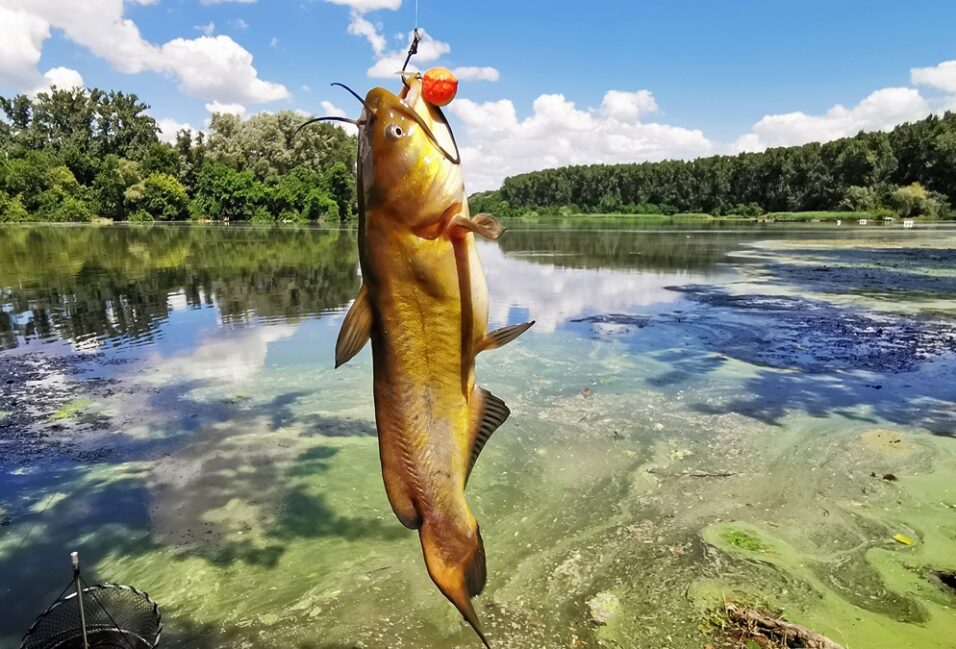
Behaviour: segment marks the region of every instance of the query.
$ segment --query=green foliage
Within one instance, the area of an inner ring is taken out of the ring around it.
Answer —
[[[855,137],[733,156],[715,156],[688,161],[673,160],[635,164],[574,166],[533,172],[506,178],[499,192],[487,192],[472,198],[485,210],[507,218],[530,209],[551,214],[566,205],[581,213],[692,213],[757,215],[763,212],[795,212],[833,210],[876,210],[888,202],[891,188],[917,182],[946,201],[921,205],[922,212],[948,212],[947,202],[956,201],[956,113],[947,113],[943,117],[931,116],[919,122],[902,124],[888,133],[861,133]],[[902,196],[897,203],[913,207]]]
[[[913,183],[907,186],[898,188],[889,195],[889,203],[899,217],[906,218],[925,216],[936,218],[946,215],[949,211],[949,206],[944,196],[935,192],[929,192],[920,183]]]
[[[205,154],[212,160],[223,163],[240,171],[250,171],[257,180],[269,184],[274,183],[297,167],[303,166],[316,172],[324,173],[340,162],[348,170],[353,169],[355,156],[355,138],[346,134],[342,129],[329,124],[313,124],[293,135],[306,118],[292,111],[283,111],[273,114],[261,113],[244,120],[234,115],[217,113],[212,116]],[[353,173],[347,172],[353,186],[355,182]]]
[[[883,201],[878,189],[872,187],[858,186],[851,186],[847,190],[838,207],[843,210],[854,211],[872,211],[877,209],[883,205]]]
[[[325,184],[328,189],[329,196],[337,203],[339,220],[344,221],[352,217],[353,212],[352,208],[356,201],[355,181],[351,173],[343,162],[336,162],[327,172],[325,176]]]
[[[251,220],[264,205],[267,197],[266,187],[248,171],[238,171],[221,163],[213,162],[206,162],[197,176],[196,195],[194,202],[194,214],[218,220],[237,220],[244,221]]]
[[[5,222],[12,223],[28,221],[29,215],[22,202],[20,195],[10,196],[3,192],[0,192],[0,223]]]
[[[178,177],[181,169],[182,163],[180,152],[172,146],[164,143],[156,142],[147,147],[140,163],[143,175],[147,176],[153,174],[165,174]]]
[[[164,173],[153,173],[143,181],[128,188],[125,193],[125,200],[128,207],[135,212],[146,212],[152,220],[167,221],[185,220],[189,213],[189,200],[185,188],[175,177]]]
[[[736,215],[747,217],[757,217],[765,214],[765,210],[756,202],[752,202],[745,204],[739,204],[732,208],[731,212]]]
[[[196,218],[291,222],[350,217],[356,204],[354,166],[355,138],[328,123],[311,127],[291,137],[304,118],[297,113],[259,114],[247,120],[220,114],[213,116],[209,140],[202,133],[178,132],[174,145],[158,141],[156,123],[135,95],[91,89],[0,97],[0,107],[6,119],[0,119],[0,193],[3,220],[90,220],[99,216],[115,220],[166,221]]]
[[[139,209],[129,214],[128,221],[131,223],[150,223],[154,222],[154,218],[150,213],[143,209]]]

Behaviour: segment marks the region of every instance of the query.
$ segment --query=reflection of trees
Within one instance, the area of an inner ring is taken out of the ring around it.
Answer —
[[[705,269],[722,260],[725,254],[739,247],[740,234],[710,232],[704,233],[611,231],[509,230],[499,241],[499,245],[507,255],[527,255],[527,260],[573,268],[629,268],[665,271]]]
[[[55,335],[73,341],[94,336],[148,338],[169,313],[168,296],[181,291],[190,306],[216,303],[225,320],[241,320],[248,317],[294,319],[342,305],[354,296],[358,286],[355,234],[347,231],[230,229],[190,227],[174,228],[0,228],[0,303],[0,348],[16,347],[18,338],[41,338]]]

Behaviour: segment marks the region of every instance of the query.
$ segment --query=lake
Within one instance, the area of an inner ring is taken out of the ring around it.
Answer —
[[[507,402],[513,414],[483,451],[467,490],[488,554],[488,587],[475,606],[495,647],[703,647],[717,631],[714,612],[724,596],[758,602],[851,648],[956,647],[956,592],[938,577],[956,569],[956,227],[809,227],[657,224],[644,230],[622,221],[609,230],[546,220],[479,246],[489,285],[492,328],[535,318],[535,327],[509,346],[479,356],[477,381]],[[150,593],[165,613],[165,648],[292,647],[319,649],[481,646],[425,573],[417,538],[393,517],[382,486],[373,416],[369,349],[334,371],[334,342],[345,311],[360,285],[355,233],[349,230],[174,227],[35,227],[0,229],[0,647],[15,647],[30,623],[69,582],[68,551],[80,550],[87,582],[126,582]],[[606,625],[591,621],[594,601],[612,602]]]

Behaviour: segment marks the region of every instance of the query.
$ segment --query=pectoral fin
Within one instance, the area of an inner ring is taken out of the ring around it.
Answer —
[[[473,420],[468,471],[466,475],[466,482],[483,448],[492,434],[506,421],[510,414],[510,410],[502,400],[482,388],[475,388],[476,407],[478,408],[477,416]]]
[[[453,233],[457,228],[460,231],[470,231],[483,237],[490,240],[495,240],[504,232],[504,228],[496,218],[490,214],[484,213],[480,213],[468,218],[460,214],[452,218],[448,227]]]
[[[344,320],[337,339],[335,358],[335,367],[337,368],[348,361],[359,352],[369,339],[372,325],[372,312],[366,286],[364,282],[357,295]]]
[[[536,321],[531,321],[502,328],[489,333],[477,346],[476,353],[487,350],[501,347],[515,339],[530,328]]]

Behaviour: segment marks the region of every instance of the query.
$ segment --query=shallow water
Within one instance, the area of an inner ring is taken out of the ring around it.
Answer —
[[[512,345],[479,356],[478,381],[506,401],[514,414],[483,451],[468,490],[488,551],[489,585],[476,606],[496,647],[703,647],[715,632],[709,612],[726,596],[772,608],[850,648],[956,647],[956,595],[931,575],[956,566],[956,228],[671,228],[659,225],[647,230],[516,229],[479,248],[489,283],[492,327],[536,319],[537,325]],[[479,646],[427,577],[416,538],[391,515],[379,474],[368,349],[339,370],[332,370],[334,338],[359,281],[353,231],[174,228],[0,228],[0,647],[15,646],[31,621],[69,581],[68,551],[80,550],[87,580],[129,583],[149,592],[165,612],[164,647],[297,647],[318,649]],[[592,625],[588,602],[601,593],[620,602],[606,626]]]

